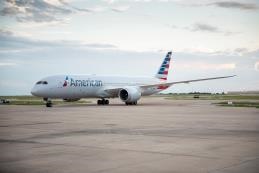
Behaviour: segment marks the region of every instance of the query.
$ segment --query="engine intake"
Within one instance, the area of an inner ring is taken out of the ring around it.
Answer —
[[[141,96],[141,94],[140,90],[136,87],[126,87],[128,88],[124,88],[119,91],[119,98],[124,102],[129,102],[127,103],[134,102],[135,102],[139,100]]]

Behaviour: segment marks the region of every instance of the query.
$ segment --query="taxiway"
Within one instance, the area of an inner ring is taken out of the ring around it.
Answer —
[[[232,173],[254,173],[259,171],[259,109],[253,108],[220,107],[210,103],[214,101],[202,101],[198,100],[182,101],[166,100],[160,97],[147,97],[140,100],[139,105],[135,106],[126,106],[118,100],[111,100],[111,106],[97,106],[96,104],[56,106],[49,108],[42,106],[22,106],[0,105],[0,172],[17,173],[69,173],[73,172],[82,173],[107,173],[136,172],[140,173],[177,172],[205,172],[216,173],[221,172]]]

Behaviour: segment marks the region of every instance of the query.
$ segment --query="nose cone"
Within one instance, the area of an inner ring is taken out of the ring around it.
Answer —
[[[37,96],[37,90],[35,86],[34,86],[31,91],[31,94],[35,96]]]

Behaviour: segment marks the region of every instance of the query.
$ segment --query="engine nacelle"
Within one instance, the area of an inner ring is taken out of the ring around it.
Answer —
[[[139,88],[135,87],[128,87],[121,89],[119,92],[119,98],[124,102],[130,103],[131,102],[135,102],[139,100],[141,96],[141,93]]]
[[[63,101],[68,102],[74,102],[80,100],[80,98],[72,98],[74,99],[68,98],[64,98]]]

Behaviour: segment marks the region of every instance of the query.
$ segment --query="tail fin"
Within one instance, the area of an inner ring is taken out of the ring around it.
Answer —
[[[172,51],[168,52],[163,62],[160,67],[158,72],[157,73],[155,77],[162,80],[167,80],[168,73],[170,65],[170,63],[172,52],[170,52]]]

